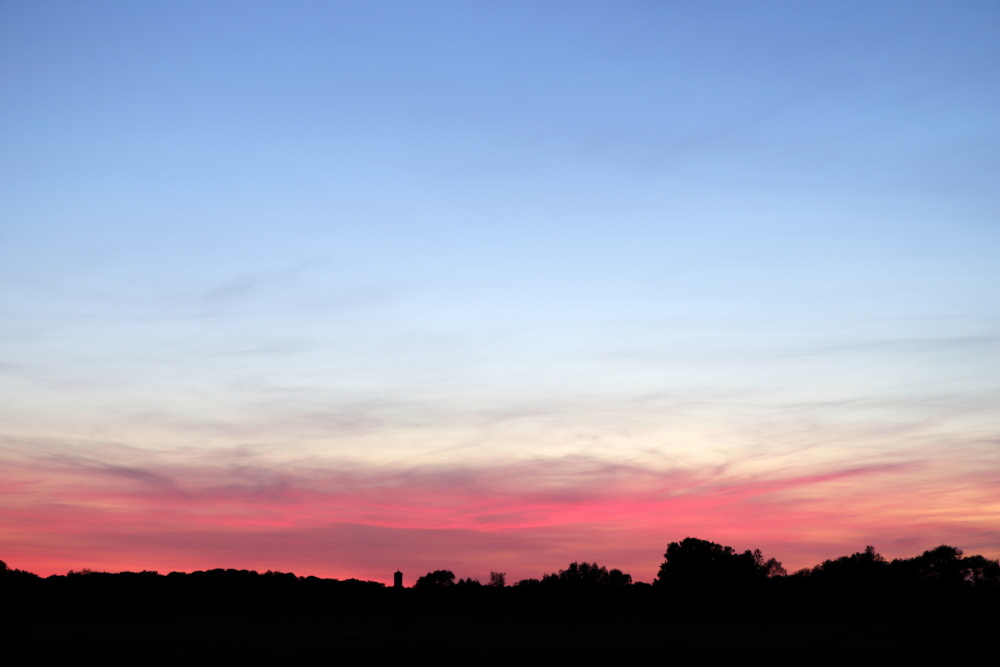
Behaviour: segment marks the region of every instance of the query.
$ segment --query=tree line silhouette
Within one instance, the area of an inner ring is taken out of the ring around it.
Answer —
[[[872,547],[788,574],[778,560],[764,557],[760,550],[738,552],[731,547],[692,537],[669,543],[653,583],[634,582],[628,573],[580,560],[556,572],[507,584],[505,572],[492,572],[486,584],[472,578],[458,579],[451,570],[436,570],[419,577],[412,588],[393,588],[374,581],[325,579],[280,572],[226,569],[165,574],[149,571],[112,573],[83,570],[44,578],[0,563],[0,598],[4,614],[96,613],[217,614],[288,614],[466,612],[520,612],[570,614],[654,614],[684,616],[742,616],[750,613],[789,617],[806,615],[839,617],[919,615],[948,616],[995,614],[1000,602],[1000,562],[979,555],[965,556],[960,548],[942,545],[911,558],[887,560]]]

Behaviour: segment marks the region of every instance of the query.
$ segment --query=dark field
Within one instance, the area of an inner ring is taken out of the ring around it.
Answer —
[[[520,664],[667,664],[693,660],[711,664],[756,658],[779,664],[812,664],[840,660],[856,664],[897,664],[902,660],[923,664],[994,656],[999,618],[927,620],[780,621],[683,621],[645,616],[572,617],[489,615],[414,614],[410,615],[253,616],[91,617],[3,618],[2,665],[91,664],[179,665],[202,664],[378,664],[387,660],[411,665]]]

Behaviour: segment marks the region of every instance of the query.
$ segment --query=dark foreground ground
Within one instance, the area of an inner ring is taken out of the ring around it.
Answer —
[[[530,664],[676,664],[692,660],[708,665],[755,659],[777,664],[811,664],[842,660],[855,664],[897,664],[901,661],[948,664],[971,659],[991,661],[996,655],[996,636],[1000,618],[928,620],[774,621],[759,620],[685,621],[645,616],[567,617],[517,615],[469,616],[443,614],[403,615],[103,617],[7,617],[2,619],[0,661],[4,665],[100,664],[105,665],[335,664],[340,665],[395,663],[411,665]]]

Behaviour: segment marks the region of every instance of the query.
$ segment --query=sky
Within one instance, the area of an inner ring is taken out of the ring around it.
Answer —
[[[515,582],[586,559],[652,581],[668,543],[692,536],[774,556],[791,571],[873,546],[887,557],[910,557],[943,543],[1000,558],[1000,5],[994,2],[106,2],[0,1],[0,476],[0,560],[45,576],[73,569],[185,571],[229,567],[389,582],[399,568],[408,583],[436,568],[484,580],[495,570]]]

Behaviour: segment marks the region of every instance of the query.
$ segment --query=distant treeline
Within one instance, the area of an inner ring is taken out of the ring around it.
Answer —
[[[575,562],[557,572],[507,585],[505,573],[492,571],[488,582],[457,578],[450,570],[437,570],[420,577],[412,588],[396,588],[374,581],[324,579],[281,572],[222,569],[163,575],[152,571],[111,573],[84,570],[45,578],[0,564],[0,606],[5,614],[115,614],[260,615],[448,612],[452,613],[658,614],[672,616],[738,616],[768,614],[780,617],[980,616],[997,615],[1000,608],[1000,562],[977,555],[965,556],[959,548],[943,545],[914,557],[887,561],[872,547],[788,575],[777,559],[766,559],[759,550],[739,552],[727,546],[694,538],[670,543],[653,584],[632,581],[631,575],[593,563]]]

